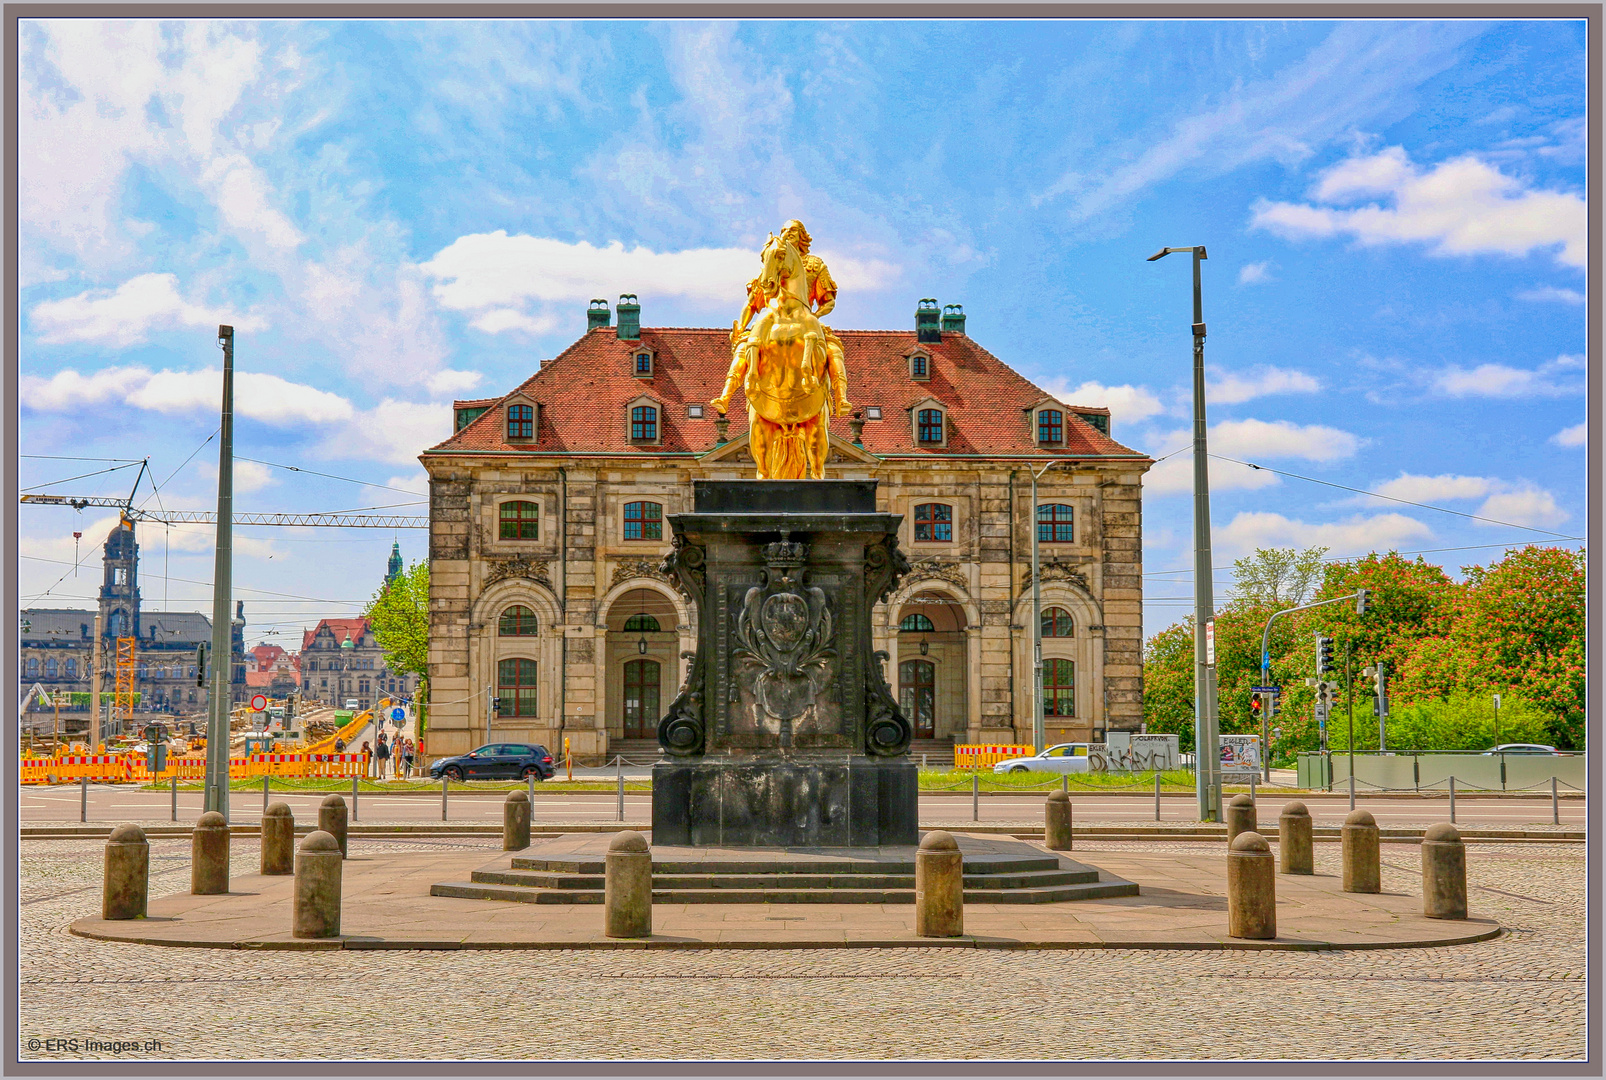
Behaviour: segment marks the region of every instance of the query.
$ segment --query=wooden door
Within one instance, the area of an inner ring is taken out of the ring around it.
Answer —
[[[626,739],[655,738],[659,709],[661,668],[658,661],[646,659],[631,660],[624,666],[624,697],[623,734]]]
[[[900,706],[913,728],[914,738],[935,739],[935,663],[924,660],[909,660],[899,663]]]

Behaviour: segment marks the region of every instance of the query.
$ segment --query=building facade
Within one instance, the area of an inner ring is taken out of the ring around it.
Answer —
[[[682,681],[695,639],[692,609],[658,568],[671,536],[669,516],[691,510],[693,480],[752,478],[745,401],[734,399],[726,422],[706,404],[721,391],[730,361],[729,329],[640,328],[638,304],[622,299],[617,329],[606,304],[593,300],[587,334],[503,397],[457,402],[454,435],[420,456],[431,484],[430,753],[454,755],[496,738],[525,739],[591,756],[656,738],[656,723]],[[1049,742],[1097,739],[1109,728],[1137,730],[1141,716],[1141,477],[1153,460],[1110,439],[1110,412],[1058,402],[969,338],[962,311],[922,300],[913,331],[840,331],[855,417],[833,421],[828,476],[877,480],[879,509],[903,516],[900,541],[914,568],[874,616],[874,643],[919,740],[1030,743],[1033,728],[1032,527],[1039,535],[1045,728]]]
[[[410,702],[414,698],[419,680],[416,674],[390,670],[383,648],[377,642],[367,618],[322,619],[316,627],[304,633],[299,668],[303,701],[317,701],[340,708],[355,699],[358,709],[372,709],[383,698]]]

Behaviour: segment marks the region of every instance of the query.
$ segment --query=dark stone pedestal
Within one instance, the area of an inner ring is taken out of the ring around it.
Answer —
[[[906,756],[912,731],[888,685],[871,637],[871,613],[909,567],[896,538],[901,516],[877,512],[874,481],[696,481],[693,513],[670,516],[673,549],[662,565],[698,610],[698,644],[686,681],[658,727],[659,740],[670,760],[654,766],[653,843],[701,846],[855,847],[916,844],[916,769]]]
[[[864,756],[835,761],[729,758],[658,762],[653,769],[653,843],[693,846],[832,847],[911,845],[917,843],[917,768],[907,759],[878,761]]]

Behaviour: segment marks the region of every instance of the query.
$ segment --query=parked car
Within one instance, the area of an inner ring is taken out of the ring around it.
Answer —
[[[1502,744],[1484,752],[1485,756],[1500,754],[1560,755],[1559,751],[1555,747],[1539,744],[1522,744]]]
[[[994,773],[1019,773],[1031,771],[1041,771],[1055,773],[1081,773],[1089,771],[1089,745],[1081,743],[1053,745],[1035,756],[1010,758],[993,765]]]
[[[518,779],[532,777],[543,781],[555,775],[554,759],[544,746],[530,744],[503,743],[484,745],[464,755],[444,758],[430,764],[430,775],[435,780],[444,776],[454,781],[489,779]]]

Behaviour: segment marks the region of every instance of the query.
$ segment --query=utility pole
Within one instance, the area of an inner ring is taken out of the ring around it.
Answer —
[[[1147,260],[1153,261],[1173,253],[1191,253],[1193,257],[1193,380],[1194,458],[1195,718],[1196,787],[1200,821],[1222,821],[1220,781],[1219,724],[1214,670],[1206,661],[1205,625],[1213,616],[1212,544],[1209,503],[1205,397],[1204,352],[1206,329],[1202,311],[1201,261],[1207,258],[1205,246],[1165,248]]]
[[[1347,638],[1345,653],[1345,678],[1346,702],[1348,715],[1349,771],[1351,791],[1354,789],[1355,763],[1352,668],[1353,641]]]
[[[1030,516],[1032,581],[1033,688],[1032,697],[1033,719],[1032,725],[1034,752],[1042,752],[1046,747],[1046,727],[1043,694],[1043,667],[1041,633],[1041,613],[1038,504],[1037,487],[1038,479],[1055,463],[1051,462],[1032,473],[1032,512]]]
[[[209,693],[207,747],[204,810],[218,812],[229,818],[229,772],[230,692],[232,677],[232,450],[234,327],[220,324],[217,339],[223,351],[223,365],[212,631],[212,668]]]
[[[102,724],[100,692],[103,657],[102,626],[102,615],[97,612],[94,621],[94,637],[92,659],[91,688],[90,702],[92,715],[97,728]]]

